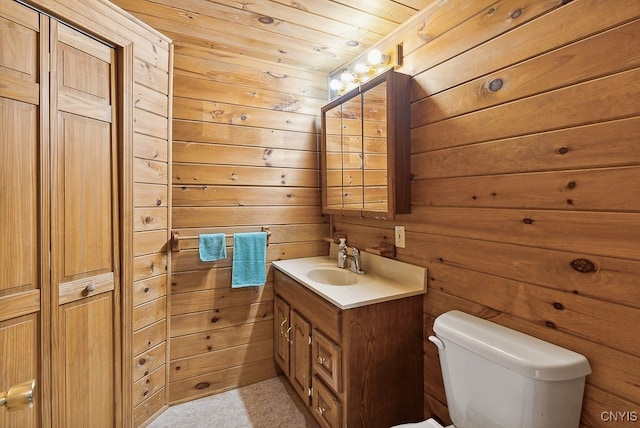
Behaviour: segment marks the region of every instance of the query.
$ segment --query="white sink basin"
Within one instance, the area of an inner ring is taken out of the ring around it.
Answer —
[[[345,286],[357,284],[359,280],[358,275],[345,269],[335,268],[320,268],[311,270],[306,273],[307,277],[313,281],[324,284],[338,286]]]
[[[362,265],[366,273],[362,276],[346,269],[340,269],[337,265],[337,245],[331,244],[330,256],[321,256],[275,261],[272,265],[311,290],[342,309],[347,309],[425,293],[427,284],[426,277],[426,268],[402,262],[361,251]]]

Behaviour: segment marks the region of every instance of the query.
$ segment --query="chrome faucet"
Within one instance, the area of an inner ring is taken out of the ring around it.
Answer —
[[[341,267],[348,267],[350,271],[361,275],[366,273],[361,269],[361,262],[360,251],[355,247],[350,247],[352,251],[351,255],[347,254],[346,251],[349,247],[346,248],[344,257],[345,265]]]

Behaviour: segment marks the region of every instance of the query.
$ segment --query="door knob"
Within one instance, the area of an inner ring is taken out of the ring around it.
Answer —
[[[34,379],[15,385],[14,385],[4,392],[0,392],[0,407],[5,407],[10,410],[15,409],[31,407],[33,404],[33,394],[36,381]]]

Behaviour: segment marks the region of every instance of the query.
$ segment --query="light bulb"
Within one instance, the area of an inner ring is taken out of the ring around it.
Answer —
[[[330,89],[334,91],[337,91],[341,89],[342,85],[341,81],[337,79],[332,79],[330,82]]]
[[[354,68],[357,74],[368,74],[370,70],[370,69],[369,65],[362,63],[357,63]]]
[[[385,63],[388,61],[389,57],[381,52],[381,51],[377,49],[372,49],[369,53],[367,57],[367,61],[372,65],[380,65]]]
[[[355,77],[349,70],[345,69],[342,73],[341,76],[341,80],[344,82],[349,83],[354,82],[355,78]]]

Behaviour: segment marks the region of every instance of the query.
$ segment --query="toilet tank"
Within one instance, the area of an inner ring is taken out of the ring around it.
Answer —
[[[591,371],[590,365],[584,356],[533,337],[459,311],[451,311],[439,316],[434,323],[435,336],[429,338],[438,348],[450,417],[456,428],[571,428],[579,426],[585,378]]]

